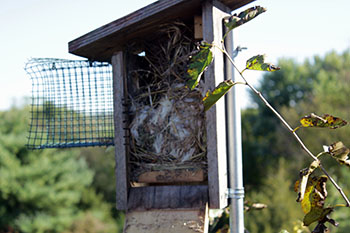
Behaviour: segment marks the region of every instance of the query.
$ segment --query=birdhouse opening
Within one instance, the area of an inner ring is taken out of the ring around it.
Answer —
[[[127,98],[124,100],[127,107],[127,128],[128,134],[127,141],[129,156],[130,181],[142,183],[157,183],[205,181],[207,176],[206,133],[205,113],[200,89],[191,90],[186,87],[188,62],[190,57],[195,53],[198,40],[195,37],[193,22],[191,24],[178,21],[161,25],[158,30],[153,33],[151,39],[137,40],[130,42],[126,49]]]

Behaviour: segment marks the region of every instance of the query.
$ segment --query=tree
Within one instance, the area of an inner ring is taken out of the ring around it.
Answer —
[[[268,100],[275,98],[279,100],[273,103],[280,108],[283,116],[294,126],[299,125],[298,118],[311,112],[319,113],[330,112],[345,119],[350,120],[348,98],[350,91],[349,81],[350,77],[350,51],[348,50],[340,54],[331,51],[323,57],[317,56],[306,61],[302,64],[298,64],[291,60],[280,60],[278,64],[283,70],[287,67],[293,67],[294,72],[285,72],[277,78],[279,72],[269,73],[263,76],[259,89],[263,94],[267,93]],[[260,101],[254,98],[258,108],[250,108],[243,111],[242,121],[243,127],[243,150],[244,156],[245,182],[248,198],[258,202],[263,202],[270,199],[266,190],[265,178],[275,174],[269,167],[282,157],[287,161],[290,173],[288,180],[297,180],[297,170],[310,164],[310,159],[301,155],[300,147],[293,142],[278,121],[271,129],[263,123],[269,120],[269,116],[264,113],[263,106],[258,105]],[[322,129],[298,130],[299,134],[303,139],[306,145],[315,153],[322,151],[322,144],[327,145],[340,140],[346,145],[350,145],[349,134],[350,130],[347,126],[337,130],[338,131]],[[349,185],[341,181],[348,180],[349,168],[344,166],[340,168],[333,159],[324,158],[323,162],[340,183],[345,192],[349,193]],[[331,215],[340,223],[337,232],[349,232],[349,226],[344,217],[349,215],[347,209],[339,209]],[[257,219],[264,219],[267,226],[259,225],[251,221],[247,221],[247,228],[251,227],[261,230],[270,226],[270,217],[259,213]],[[289,84],[285,81],[294,82],[299,89],[295,89],[294,93],[302,92],[301,98],[286,99]],[[328,203],[333,205],[343,202],[335,189],[328,185],[329,195]],[[274,88],[279,88],[272,94],[268,89],[273,87],[268,85],[270,78],[274,80]],[[289,207],[289,211],[294,211],[300,207],[296,205]],[[299,78],[305,77],[306,73],[310,82],[305,82]],[[246,218],[250,219],[252,214],[248,213]],[[269,212],[267,209],[262,212]]]
[[[111,206],[103,201],[101,196],[97,195],[91,185],[94,174],[88,167],[85,159],[81,158],[78,150],[57,150],[29,151],[25,148],[26,140],[27,115],[29,112],[27,108],[19,109],[14,108],[5,112],[0,112],[0,210],[0,231],[39,232],[62,232],[71,228],[78,222],[88,218],[92,221],[99,222],[99,232],[117,231],[116,225],[110,215]]]
[[[278,162],[265,169],[265,174],[263,175],[262,188],[258,191],[251,191],[247,193],[247,199],[263,203],[267,205],[266,209],[254,211],[254,210],[247,212],[245,216],[245,226],[250,233],[263,233],[278,232],[282,229],[288,229],[291,233],[292,231],[294,223],[297,219],[302,219],[303,214],[299,207],[296,205],[295,198],[295,194],[293,191],[293,175],[292,171],[284,158],[280,158]]]
[[[296,127],[299,123],[300,116],[306,115],[311,112],[319,113],[330,112],[335,115],[340,116],[346,119],[350,119],[348,111],[348,98],[350,91],[349,85],[344,85],[349,82],[349,59],[350,53],[349,50],[339,55],[334,52],[327,53],[324,58],[317,56],[307,60],[300,65],[291,59],[280,59],[277,65],[283,68],[278,72],[266,73],[263,77],[258,88],[272,105],[278,109],[287,120],[289,122]],[[293,160],[292,166],[299,167],[309,160],[300,155],[299,147],[293,140],[289,140],[290,136],[285,132],[284,128],[256,96],[252,93],[252,99],[256,108],[249,108],[243,111],[242,116],[243,148],[244,154],[245,182],[248,186],[253,185],[259,185],[261,180],[255,178],[260,176],[251,176],[251,171],[259,170],[283,155],[287,160]],[[317,153],[321,150],[320,144],[328,145],[338,139],[342,139],[346,146],[350,144],[345,135],[349,132],[349,128],[343,128],[336,131],[319,129],[315,129],[299,131],[299,133],[311,150]]]
[[[297,125],[296,116],[305,115],[310,112],[321,113],[329,111],[336,115],[348,120],[350,119],[349,106],[348,98],[350,94],[350,86],[348,84],[350,80],[350,49],[340,54],[336,54],[335,52],[330,52],[322,58],[318,56],[314,57],[314,59],[308,62],[314,76],[314,82],[310,96],[302,100],[292,108],[290,107],[284,107],[282,110],[282,114],[286,116],[287,120],[291,121],[295,125]],[[350,132],[349,126],[335,130],[314,129],[306,130],[300,130],[299,133],[311,150],[315,152],[322,150],[321,145],[329,145],[336,141],[341,141],[346,145],[350,145],[350,140],[348,136]]]
[[[280,156],[289,157],[294,157],[296,145],[294,141],[286,140],[290,143],[284,143],[282,142],[291,137],[284,131],[284,127],[275,116],[261,101],[252,91],[251,98],[257,108],[248,108],[242,112],[243,151],[244,153],[244,178],[246,186],[249,190],[250,185],[254,185],[255,187],[261,183],[260,176],[252,174],[258,171],[263,172],[264,168],[271,163],[277,162]],[[282,69],[277,72],[265,73],[258,87],[259,91],[264,94],[265,98],[270,102],[272,106],[278,109],[295,107],[301,101],[309,98],[312,93],[315,77],[310,74],[307,62],[301,65],[290,59],[279,59],[278,64]],[[285,147],[294,148],[286,152]],[[300,116],[294,116],[294,122]],[[300,165],[297,160],[296,167]]]

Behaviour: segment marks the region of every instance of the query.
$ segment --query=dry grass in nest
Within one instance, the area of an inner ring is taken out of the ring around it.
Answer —
[[[190,55],[195,51],[195,44],[192,38],[193,33],[182,23],[176,22],[161,27],[157,35],[159,39],[155,41],[143,42],[142,46],[145,53],[137,58],[140,66],[128,72],[130,82],[128,85],[130,106],[129,111],[131,119],[130,127],[130,161],[133,175],[132,179],[136,180],[139,175],[147,171],[183,169],[206,169],[207,165],[206,150],[206,138],[205,115],[201,92],[197,90],[190,91],[185,85],[187,81],[186,74],[187,66]]]

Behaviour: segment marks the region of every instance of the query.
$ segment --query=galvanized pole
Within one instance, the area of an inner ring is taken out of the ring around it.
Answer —
[[[227,142],[228,164],[228,172],[229,186],[228,195],[230,206],[230,233],[244,233],[244,198],[243,175],[242,150],[241,125],[240,102],[236,87],[235,85],[226,96],[226,126]],[[226,48],[231,57],[234,56],[233,33],[231,31],[226,38],[225,43]],[[225,62],[225,75],[226,79],[231,79],[235,81],[234,69],[226,57]]]

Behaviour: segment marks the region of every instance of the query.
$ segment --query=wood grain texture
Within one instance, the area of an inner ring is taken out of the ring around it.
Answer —
[[[200,11],[200,8],[196,9],[196,7],[200,6],[200,0],[162,0],[151,4],[122,18],[116,20],[97,29],[74,40],[69,43],[69,52],[81,56],[86,57],[92,60],[109,61],[110,58],[113,51],[120,50],[125,46],[125,44],[136,38],[146,38],[151,39],[155,29],[156,31],[160,24],[168,22],[179,18],[184,19],[192,18],[194,12]]]
[[[128,184],[127,153],[127,149],[125,145],[125,138],[127,135],[125,130],[125,125],[123,99],[126,93],[125,84],[125,72],[124,55],[122,51],[119,51],[112,56],[111,61],[112,65],[113,81],[114,110],[114,119],[115,135],[114,139],[115,145],[115,157],[116,165],[115,169],[116,181],[116,205],[117,209],[122,210],[127,210],[128,188]]]
[[[153,171],[142,173],[138,178],[138,182],[141,183],[170,183],[189,182],[200,182],[205,181],[206,176],[205,175],[203,170],[201,169],[192,170],[188,169],[179,169],[177,170]]]
[[[110,61],[114,51],[122,50],[126,43],[130,42],[130,40],[137,38],[152,37],[153,31],[161,24],[175,19],[192,20],[194,15],[200,13],[202,1],[200,0],[160,0],[132,13],[94,30],[70,42],[68,46],[70,53],[88,58],[91,60],[106,61]],[[232,7],[229,9],[233,10],[252,1],[253,0],[222,0],[223,3]]]
[[[191,233],[208,232],[208,209],[204,206],[200,209],[188,210],[159,210],[139,211],[135,211],[127,212],[125,218],[124,233],[165,233]]]
[[[168,186],[156,186],[138,187],[134,187],[130,188],[128,206],[128,210],[138,210],[161,209],[189,209],[202,208],[208,201],[208,185],[170,185]]]
[[[199,39],[202,40],[203,38],[203,31],[202,20],[202,16],[200,15],[195,15],[194,18],[194,37],[195,39]]]
[[[226,132],[225,127],[226,123],[225,114],[225,101],[222,99],[216,103],[216,105],[206,112],[207,138],[208,173],[209,199],[209,208],[215,208],[213,209],[224,208],[227,204],[226,192],[228,187],[227,168],[226,137]],[[222,18],[227,15],[230,10],[224,6],[221,2],[208,0],[204,2],[202,14],[203,20],[203,38],[205,41],[219,45],[223,34],[223,27]],[[204,91],[213,90],[218,84],[224,80],[224,58],[222,52],[215,48],[213,51],[215,59],[204,74]]]

